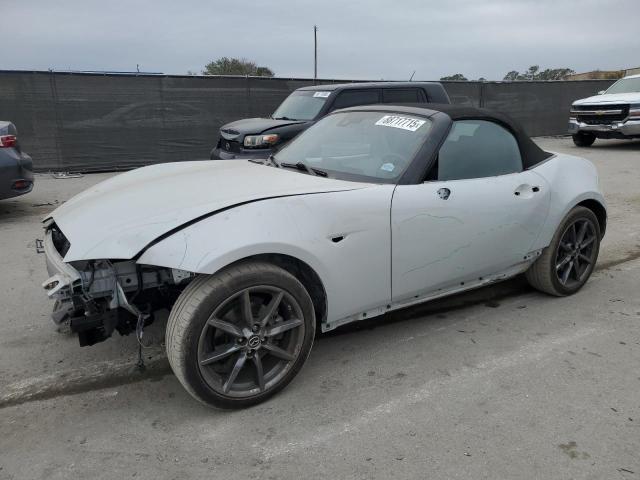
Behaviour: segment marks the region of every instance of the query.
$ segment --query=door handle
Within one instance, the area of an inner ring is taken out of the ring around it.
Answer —
[[[514,195],[527,197],[531,195],[532,193],[536,193],[540,191],[540,186],[521,185],[514,191]]]

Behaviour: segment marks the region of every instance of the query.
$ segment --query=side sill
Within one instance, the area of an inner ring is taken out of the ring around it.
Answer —
[[[328,332],[340,326],[350,323],[376,317],[389,312],[406,308],[429,301],[479,288],[506,280],[526,271],[529,267],[542,253],[543,249],[540,249],[527,254],[523,261],[501,272],[468,282],[463,285],[459,284],[451,287],[445,288],[419,296],[392,303],[386,306],[383,306],[340,319],[326,322],[321,326],[322,332]]]

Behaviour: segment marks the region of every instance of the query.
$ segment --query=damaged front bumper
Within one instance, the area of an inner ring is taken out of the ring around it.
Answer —
[[[56,225],[49,225],[46,229],[44,240],[41,245],[46,258],[47,270],[50,276],[42,285],[50,298],[55,300],[52,318],[57,325],[67,325],[73,334],[77,332],[81,346],[90,345],[106,340],[116,330],[123,335],[129,334],[141,325],[152,322],[154,309],[162,308],[175,297],[173,287],[191,278],[192,274],[178,270],[157,267],[139,265],[132,261],[93,260],[73,263],[66,263],[63,258],[65,249],[60,239],[68,243]]]
[[[67,325],[71,332],[77,333],[81,346],[93,345],[110,337],[116,328],[124,334],[132,330],[137,323],[140,312],[124,306],[128,304],[116,277],[112,274],[110,282],[105,282],[106,275],[102,274],[102,292],[90,293],[96,279],[95,267],[88,278],[86,273],[78,270],[64,260],[53,240],[54,227],[47,229],[42,245],[46,260],[47,270],[50,276],[42,285],[49,297],[56,301],[51,315],[53,321],[58,325]],[[111,291],[104,291],[106,283],[111,283]],[[124,297],[124,305],[119,304]]]
[[[53,229],[50,228],[46,230],[44,242],[37,242],[38,252],[45,254],[47,271],[50,276],[42,285],[47,293],[48,297],[55,300],[54,308],[51,316],[54,322],[58,325],[69,322],[74,312],[83,306],[81,294],[82,282],[80,273],[69,264],[65,263],[56,248],[53,241]],[[76,299],[74,304],[74,290],[76,293]]]
[[[62,257],[57,250],[53,242],[53,236],[52,229],[47,229],[43,244],[43,248],[46,260],[47,271],[51,276],[41,285],[46,291],[49,298],[70,298],[74,289],[81,286],[81,276],[79,272],[69,264],[64,262]]]

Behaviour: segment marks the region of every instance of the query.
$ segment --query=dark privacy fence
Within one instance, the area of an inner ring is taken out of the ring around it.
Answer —
[[[38,170],[84,171],[118,169],[154,163],[208,158],[211,149],[217,140],[217,131],[224,123],[241,118],[270,115],[291,90],[314,83],[310,80],[231,77],[203,77],[148,75],[114,75],[40,72],[0,72],[0,120],[9,120],[17,124],[21,146],[31,155]],[[507,113],[519,120],[531,136],[565,134],[569,106],[573,100],[592,95],[610,85],[612,81],[574,81],[570,82],[442,82],[454,103],[488,107]],[[324,80],[318,83],[334,83]]]

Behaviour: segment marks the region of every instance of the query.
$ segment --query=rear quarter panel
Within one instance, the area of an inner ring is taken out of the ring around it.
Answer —
[[[537,166],[531,170],[545,179],[551,190],[551,197],[549,214],[533,250],[546,247],[549,245],[558,227],[570,210],[580,203],[586,200],[596,200],[606,208],[606,204],[603,195],[600,191],[596,167],[590,162],[584,158],[563,154],[555,154],[555,156]]]

